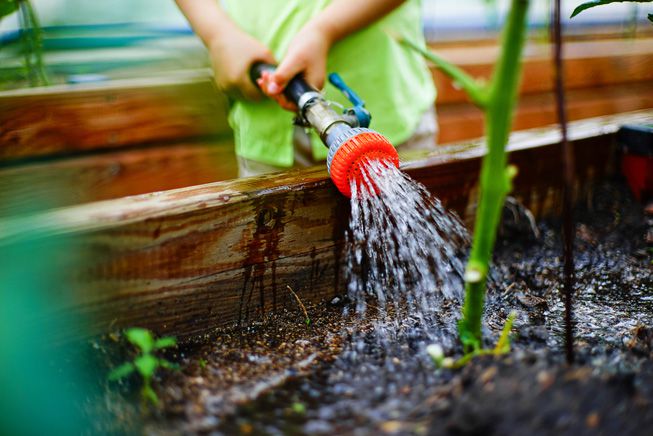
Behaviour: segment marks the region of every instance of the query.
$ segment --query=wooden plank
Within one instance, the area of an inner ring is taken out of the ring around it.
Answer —
[[[33,210],[45,208],[60,207],[190,186],[237,178],[237,165],[232,141],[206,140],[198,142],[182,142],[175,144],[117,151],[108,153],[93,154],[42,162],[8,166],[0,169],[0,217],[11,215],[13,209],[23,210],[28,207]],[[38,203],[45,198],[49,200],[47,205]],[[60,186],[75,187],[71,189],[60,190]]]
[[[646,81],[653,82],[653,38],[649,39],[594,41],[570,43],[566,44],[564,53],[565,65],[565,85],[567,89],[572,89],[607,87],[616,84]],[[552,47],[548,44],[530,44],[525,50],[522,81],[520,91],[521,95],[546,92],[553,90],[553,64],[551,58]],[[489,80],[499,53],[498,46],[474,46],[468,47],[436,50],[439,55],[462,68],[474,77]],[[469,101],[464,91],[454,86],[451,80],[433,67],[432,74],[438,91],[437,104],[442,105]]]
[[[226,119],[226,100],[215,88],[206,71],[201,71],[156,78],[123,80],[87,85],[64,85],[0,93],[0,161],[5,160],[38,156],[76,153],[93,149],[112,149],[138,144],[176,140],[211,135],[229,135],[229,130]]]
[[[131,325],[148,327],[161,334],[172,334],[185,337],[205,333],[217,327],[254,320],[267,311],[293,303],[284,286],[291,284],[306,301],[321,300],[343,291],[339,255],[348,217],[348,200],[337,193],[321,168],[222,182],[71,207],[35,215],[0,220],[0,249],[26,237],[37,238],[46,235],[68,235],[75,246],[58,258],[70,279],[52,286],[60,301],[59,311],[76,311],[88,316],[88,335]],[[560,151],[558,130],[551,128],[513,134],[510,146],[512,162],[524,169],[517,178],[513,195],[540,215],[558,210],[560,196]],[[478,169],[485,148],[478,143],[444,146],[436,152],[405,163],[404,167],[414,178],[422,182],[449,206],[468,217],[474,206]],[[570,134],[576,156],[578,187],[582,189],[609,172],[613,135],[622,123],[651,121],[653,110],[571,123]],[[69,338],[79,335],[79,329],[65,333]],[[66,261],[66,255],[74,255],[75,261]]]
[[[648,26],[638,26],[634,32],[620,26],[606,25],[608,26],[593,27],[567,28],[564,37],[565,43],[588,41],[607,40],[629,40],[653,38],[653,30]],[[500,35],[495,31],[483,31],[470,33],[467,31],[461,33],[449,32],[427,41],[428,46],[433,49],[496,45]],[[531,31],[527,37],[527,44],[539,44],[546,43],[549,37],[545,29],[541,29]]]
[[[92,85],[58,86],[0,93],[0,161],[56,154],[77,153],[98,149],[113,149],[149,143],[176,142],[187,139],[214,135],[223,136],[231,134],[227,125],[225,98],[215,91],[209,72],[200,70],[147,79],[122,80]],[[568,87],[572,89],[610,87],[624,83],[653,83],[653,38],[579,42],[567,44],[566,50]],[[525,72],[522,93],[527,94],[547,92],[551,89],[551,66],[548,60],[550,46],[546,44],[530,44],[526,51]],[[467,47],[442,49],[441,54],[477,75],[488,76],[496,58],[498,47],[471,45]],[[434,79],[439,90],[438,105],[443,116],[450,106],[466,101],[464,95],[438,73],[434,73]],[[468,114],[453,106],[450,116],[460,116],[459,121],[466,122]],[[479,136],[476,132],[472,135],[443,138],[443,142]],[[593,112],[591,116],[601,115],[607,112]],[[628,106],[626,110],[645,107],[641,105],[636,107]]]
[[[65,159],[0,168],[0,217],[10,215],[10,207],[21,207],[27,205],[47,207],[38,203],[39,198],[49,198],[48,207],[57,207],[183,187],[234,178],[237,174],[237,167],[231,141],[206,140],[193,143],[183,142],[140,149],[132,149],[94,155],[86,155]],[[598,89],[570,91],[568,108],[570,119],[574,120],[653,107],[653,81],[650,85],[638,83]],[[440,143],[448,143],[483,136],[483,121],[481,112],[470,104],[444,105],[439,111]],[[513,129],[522,130],[556,123],[554,97],[551,93],[522,97],[517,109]],[[51,183],[56,178],[63,186],[75,186],[74,190],[59,191],[58,186]]]
[[[570,120],[575,120],[644,109],[653,108],[653,81],[618,85],[607,87],[571,90],[567,92],[567,102],[568,116]],[[439,143],[455,142],[471,138],[483,136],[483,113],[471,103],[460,103],[440,106],[438,110],[439,136]],[[543,93],[520,97],[516,110],[512,130],[523,130],[552,124],[558,121],[555,109],[555,102],[553,93]]]

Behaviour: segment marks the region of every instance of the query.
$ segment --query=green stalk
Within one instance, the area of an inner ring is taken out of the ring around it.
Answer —
[[[24,4],[25,4],[30,21],[31,27],[30,31],[32,36],[34,49],[33,53],[36,61],[36,71],[41,85],[49,85],[49,80],[47,76],[43,59],[43,31],[36,13],[30,1],[25,0]]]
[[[18,4],[19,8],[19,17],[21,29],[21,37],[25,46],[24,53],[25,65],[27,69],[29,81],[31,86],[48,85],[49,81],[45,69],[43,59],[42,30],[37,16],[29,0],[19,0]]]
[[[481,325],[484,303],[486,282],[497,230],[505,198],[511,187],[511,182],[517,170],[513,167],[506,168],[507,159],[505,148],[508,140],[521,72],[521,57],[526,31],[526,22],[529,0],[512,0],[511,7],[502,40],[502,51],[490,85],[488,103],[486,109],[485,125],[488,151],[483,160],[480,178],[480,195],[475,224],[473,244],[465,275],[465,301],[463,309],[463,318],[459,325],[460,336],[467,352],[480,349],[482,340]]]
[[[465,71],[452,64],[436,54],[429,51],[414,42],[404,38],[398,38],[399,42],[409,47],[420,54],[432,63],[445,74],[451,78],[459,86],[466,92],[474,104],[481,108],[486,108],[488,101],[488,97],[486,88],[481,82],[467,74]]]

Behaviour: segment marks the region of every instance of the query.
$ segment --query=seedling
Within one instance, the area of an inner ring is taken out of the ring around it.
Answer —
[[[449,357],[445,357],[441,345],[433,344],[427,346],[426,351],[437,368],[457,369],[462,367],[475,357],[485,355],[499,356],[509,353],[511,349],[510,334],[517,313],[513,311],[509,315],[505,323],[498,341],[493,349],[478,349],[465,355],[459,359],[455,360]]]
[[[177,369],[177,365],[154,355],[155,351],[175,346],[177,340],[173,337],[163,337],[155,340],[152,334],[149,330],[141,328],[128,328],[124,334],[128,341],[137,347],[139,353],[132,362],[127,362],[112,370],[108,378],[113,381],[124,378],[136,371],[143,378],[143,385],[141,390],[141,394],[143,401],[148,401],[154,405],[158,405],[158,397],[151,386],[151,381],[156,372],[159,368],[172,369]]]
[[[459,325],[460,338],[467,353],[472,356],[485,352],[482,348],[482,338],[481,327],[487,277],[501,214],[506,196],[511,189],[512,180],[518,171],[514,166],[508,166],[505,148],[508,141],[521,73],[521,56],[525,38],[529,0],[511,0],[511,6],[502,37],[502,47],[501,54],[490,82],[486,84],[470,76],[462,70],[436,55],[410,41],[401,40],[401,42],[419,52],[463,88],[475,104],[485,112],[485,129],[488,151],[483,160],[480,178],[480,196],[475,221],[473,243],[464,278],[465,282],[465,298],[462,318]]]

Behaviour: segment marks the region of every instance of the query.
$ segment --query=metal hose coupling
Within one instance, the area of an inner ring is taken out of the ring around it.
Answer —
[[[329,132],[325,141],[329,149],[327,160],[327,166],[330,177],[340,192],[347,197],[351,197],[351,184],[354,180],[358,185],[362,184],[366,178],[366,164],[372,161],[379,161],[399,168],[399,157],[395,149],[386,137],[371,129],[358,127],[354,128],[338,126],[334,132]]]

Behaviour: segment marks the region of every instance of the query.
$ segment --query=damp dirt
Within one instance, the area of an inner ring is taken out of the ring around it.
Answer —
[[[311,322],[308,326],[301,308],[283,310],[247,328],[226,331],[202,345],[176,351],[172,356],[182,369],[162,375],[154,383],[162,404],[157,410],[142,411],[129,384],[108,386],[103,403],[114,405],[112,425],[98,428],[108,432],[158,434],[425,434],[649,434],[653,421],[653,273],[651,248],[646,239],[652,223],[621,183],[615,181],[601,185],[577,204],[575,317],[574,326],[577,363],[573,367],[565,365],[559,221],[533,222],[528,212],[511,200],[506,207],[496,251],[484,321],[487,346],[493,345],[510,311],[517,311],[511,353],[499,358],[477,358],[461,370],[436,370],[423,350],[428,344],[438,340],[448,355],[457,356],[461,351],[456,341],[448,341],[459,312],[458,301],[440,300],[437,314],[425,321],[390,305],[381,312],[368,309],[366,317],[346,316],[357,304],[345,295],[319,305],[306,306]],[[386,345],[378,342],[378,314],[383,312],[390,339]]]

